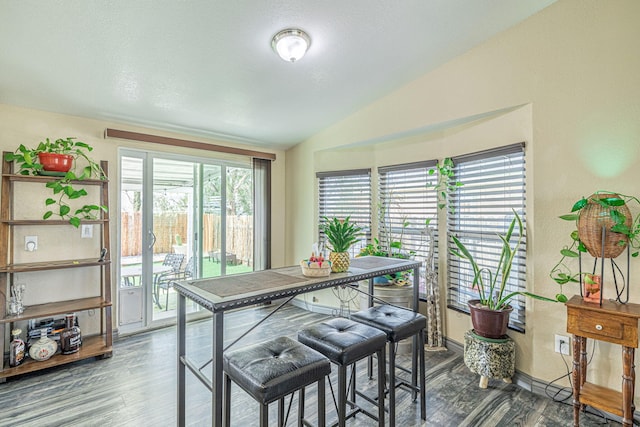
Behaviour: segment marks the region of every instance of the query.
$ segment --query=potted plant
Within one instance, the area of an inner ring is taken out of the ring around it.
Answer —
[[[94,204],[84,205],[72,212],[68,202],[86,196],[88,192],[83,188],[76,188],[77,181],[95,178],[100,179],[106,179],[104,172],[98,163],[87,154],[94,149],[84,142],[78,141],[74,138],[69,137],[65,139],[57,139],[53,141],[48,138],[40,143],[36,148],[29,148],[22,144],[12,153],[5,153],[4,160],[10,162],[15,162],[18,168],[17,173],[23,175],[45,175],[57,178],[46,183],[46,187],[51,189],[55,198],[51,197],[45,200],[45,206],[58,205],[56,210],[49,210],[44,213],[43,219],[47,219],[55,215],[67,220],[74,226],[78,228],[82,219],[95,219],[100,211],[106,211],[107,207]],[[87,164],[80,173],[76,172],[78,158],[85,160]]]
[[[331,251],[328,258],[331,262],[333,272],[343,272],[348,270],[350,263],[350,257],[348,251],[351,246],[358,240],[362,228],[350,221],[350,216],[347,216],[344,220],[336,218],[329,219],[328,217],[323,217],[323,222],[320,227],[326,236],[328,244],[327,246]]]
[[[583,197],[574,203],[570,214],[560,216],[561,219],[575,223],[575,229],[570,233],[571,244],[563,247],[560,252],[561,256],[560,261],[551,269],[550,276],[562,288],[555,298],[562,302],[566,302],[568,298],[563,292],[563,285],[570,283],[579,283],[583,286],[587,274],[589,275],[586,285],[592,285],[594,281],[593,273],[575,273],[569,265],[569,261],[579,257],[581,253],[588,253],[595,258],[615,258],[628,248],[632,251],[630,256],[637,257],[640,246],[640,214],[633,217],[629,208],[630,203],[640,204],[639,198],[610,191],[598,191],[586,198]]]
[[[413,251],[404,251],[402,248],[402,241],[394,241],[390,243],[389,250],[384,249],[377,238],[373,238],[374,242],[367,245],[359,251],[358,256],[369,256],[390,257],[404,259],[409,259],[416,253]],[[409,277],[411,275],[411,271],[404,271],[377,277],[374,278],[374,284],[379,285],[384,285],[393,284],[397,286],[405,286],[410,284]]]
[[[469,250],[457,237],[452,235],[452,239],[457,249],[450,249],[450,253],[463,259],[468,260],[472,267],[474,274],[472,286],[478,290],[478,299],[468,301],[473,326],[476,334],[489,338],[500,338],[506,333],[512,308],[509,303],[515,296],[520,295],[551,302],[556,302],[556,300],[541,296],[525,291],[508,291],[506,287],[511,274],[513,261],[523,240],[523,226],[520,216],[514,211],[514,218],[511,222],[506,234],[499,236],[502,241],[501,255],[495,271],[485,267],[480,267]],[[518,229],[517,240],[512,244],[513,233],[517,223]]]

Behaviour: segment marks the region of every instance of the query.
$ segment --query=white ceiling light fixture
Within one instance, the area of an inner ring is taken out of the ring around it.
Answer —
[[[311,43],[310,37],[303,30],[292,28],[279,31],[272,39],[272,47],[277,54],[284,60],[290,62],[296,62],[304,56]]]

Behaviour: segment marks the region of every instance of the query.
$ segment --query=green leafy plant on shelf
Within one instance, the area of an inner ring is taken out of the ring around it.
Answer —
[[[580,222],[581,214],[591,207],[595,207],[601,210],[600,220],[599,224],[604,224],[608,232],[613,233],[612,244],[617,247],[616,253],[620,253],[629,246],[631,253],[631,257],[638,257],[640,249],[640,214],[632,216],[629,209],[630,204],[640,205],[640,201],[637,197],[622,194],[611,191],[604,191],[600,190],[588,197],[583,197],[574,203],[570,214],[562,215],[558,218],[575,223],[575,228],[570,234],[571,241],[569,245],[565,245],[560,251],[561,258],[550,271],[550,277],[560,285],[560,292],[555,296],[559,301],[565,302],[569,299],[563,292],[563,286],[572,283],[580,284],[581,280],[580,273],[576,273],[572,268],[570,261],[579,258],[581,253],[590,253],[596,256],[600,253],[602,247],[594,248],[589,242],[585,242],[585,235],[580,235]],[[584,271],[583,275],[587,284],[589,284],[588,273]]]
[[[86,204],[73,211],[68,202],[88,195],[87,191],[79,186],[80,181],[90,179],[106,179],[105,173],[97,162],[92,159],[88,153],[92,151],[93,147],[72,137],[53,140],[47,139],[39,143],[36,148],[29,148],[22,144],[12,153],[5,153],[4,160],[8,162],[15,162],[18,169],[16,173],[22,175],[51,175],[57,178],[46,183],[46,187],[52,190],[54,197],[50,197],[45,200],[45,206],[50,207],[56,206],[56,208],[47,210],[43,215],[43,219],[48,219],[55,215],[67,220],[75,227],[79,227],[82,220],[95,220],[101,212],[106,212],[108,207],[95,204]],[[47,173],[38,158],[40,153],[48,153],[70,155],[73,159],[73,168],[67,172],[53,173]],[[87,164],[79,173],[76,169],[77,162],[79,158],[84,160]]]

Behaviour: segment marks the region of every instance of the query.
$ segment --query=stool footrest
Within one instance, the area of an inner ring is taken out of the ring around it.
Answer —
[[[363,414],[368,416],[373,419],[373,420],[378,421],[378,417],[365,409],[362,408],[356,405],[356,408],[352,409],[348,411],[345,417],[345,421],[356,416],[359,413],[363,413]],[[332,423],[330,427],[335,427],[340,425],[339,421]],[[353,402],[349,402],[347,403],[351,403]]]

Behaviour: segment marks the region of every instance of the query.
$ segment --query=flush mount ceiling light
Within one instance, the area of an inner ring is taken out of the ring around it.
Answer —
[[[271,45],[274,50],[283,60],[290,62],[294,62],[300,59],[304,56],[310,45],[311,41],[309,36],[303,31],[299,29],[290,28],[279,32],[273,37]]]

